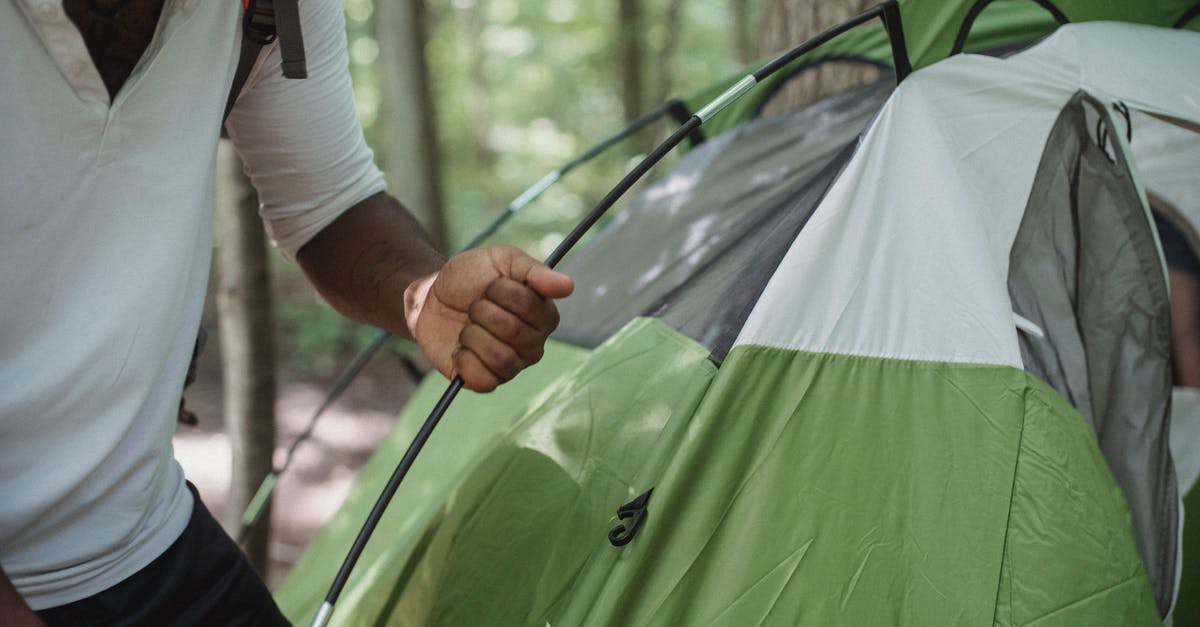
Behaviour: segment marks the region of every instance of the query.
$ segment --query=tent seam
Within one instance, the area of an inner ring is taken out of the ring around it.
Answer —
[[[997,578],[993,615],[993,624],[997,623],[999,608],[1000,587],[1003,579],[1006,575],[1009,582],[1008,590],[1009,594],[1008,603],[1010,609],[1013,605],[1012,597],[1013,589],[1011,584],[1012,568],[1005,568],[1005,557],[1008,553],[1009,535],[1011,530],[1017,480],[1017,475],[1022,456],[1021,449],[1028,415],[1029,395],[1030,390],[1027,385],[1023,392],[1023,408],[1021,420],[1021,427],[1018,433],[1015,459],[1012,470],[1012,476],[1004,538],[1001,544],[1000,569]]]

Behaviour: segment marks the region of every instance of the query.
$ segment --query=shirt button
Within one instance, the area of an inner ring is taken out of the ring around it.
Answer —
[[[48,21],[53,20],[59,17],[59,11],[58,6],[50,2],[43,2],[37,6],[36,13],[41,19]]]
[[[83,61],[78,60],[71,62],[68,66],[68,71],[71,76],[77,78],[82,76],[85,72],[87,68],[87,64]]]

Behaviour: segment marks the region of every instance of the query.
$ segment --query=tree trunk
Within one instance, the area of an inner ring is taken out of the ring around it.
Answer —
[[[429,73],[424,52],[426,43],[423,0],[388,0],[375,3],[374,19],[376,36],[380,51],[379,70],[381,101],[379,124],[386,158],[385,174],[393,194],[418,218],[435,244],[442,250],[446,249],[446,221],[440,185],[440,158],[437,142],[436,124],[431,100]]]
[[[482,45],[483,37],[483,0],[468,0],[455,4],[461,6],[467,35],[463,44],[467,52],[467,60],[469,81],[465,95],[465,108],[472,134],[472,143],[477,166],[483,170],[491,170],[496,164],[496,155],[491,145],[491,125],[488,82],[484,64],[486,53]]]
[[[762,7],[759,30],[759,56],[764,58],[792,47],[876,5],[878,0],[766,0]],[[878,69],[862,63],[836,61],[824,63],[791,79],[783,90],[774,97],[763,111],[767,114],[788,110],[843,91],[851,87],[871,82],[880,78]]]
[[[746,66],[756,60],[759,54],[751,35],[750,17],[751,9],[749,0],[731,0],[731,8],[732,17],[731,24],[733,31],[734,47],[738,62]]]
[[[219,279],[217,301],[224,398],[224,418],[232,449],[231,486],[224,519],[226,529],[239,530],[242,514],[264,477],[271,471],[275,440],[274,402],[276,393],[267,248],[263,225],[258,215],[257,198],[231,145],[223,140],[220,148],[217,201],[217,268]],[[271,509],[268,504],[260,520],[242,541],[242,547],[257,572],[266,575]]]
[[[656,89],[649,105],[651,107],[658,106],[672,96],[672,63],[678,40],[683,7],[683,0],[667,0],[663,16],[663,41],[657,55]]]
[[[618,0],[617,49],[620,92],[625,121],[631,121],[642,115],[644,105],[642,67],[643,62],[642,27],[642,14],[639,0]]]

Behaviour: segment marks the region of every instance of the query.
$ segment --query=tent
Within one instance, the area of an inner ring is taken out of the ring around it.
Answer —
[[[723,131],[695,149],[562,267],[577,278],[578,293],[563,304],[563,326],[543,362],[489,396],[464,394],[443,421],[395,499],[339,602],[334,624],[822,624],[1156,624],[1172,605],[1178,569],[1179,507],[1166,430],[1170,383],[1166,283],[1141,171],[1134,157],[1142,116],[1163,122],[1171,138],[1200,122],[1200,34],[1167,28],[1189,13],[1187,3],[1057,2],[1061,29],[1041,17],[1025,32],[1053,35],[1013,56],[948,55],[971,19],[998,38],[1025,8],[914,1],[900,3],[914,73],[897,86],[869,85],[783,116],[750,120],[734,107],[713,120]],[[310,618],[374,496],[444,383],[426,380],[332,522],[322,531],[276,595],[287,616],[299,622]],[[877,29],[838,43],[868,55],[886,41]],[[1155,173],[1165,179],[1180,166],[1167,163]]]

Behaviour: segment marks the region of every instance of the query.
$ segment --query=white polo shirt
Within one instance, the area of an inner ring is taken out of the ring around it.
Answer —
[[[224,106],[240,52],[241,0],[167,0],[153,43],[112,102],[77,30],[63,12],[60,0],[0,0],[0,227],[0,564],[32,607],[39,609],[78,600],[114,585],[152,561],[179,536],[191,512],[191,501],[170,448],[182,385],[196,335],[210,262],[216,147]],[[230,134],[246,161],[261,198],[269,232],[288,256],[348,207],[383,188],[383,180],[361,135],[350,91],[341,3],[336,0],[303,0],[300,5],[311,78],[293,81],[280,76],[278,49],[265,49],[230,119]]]

